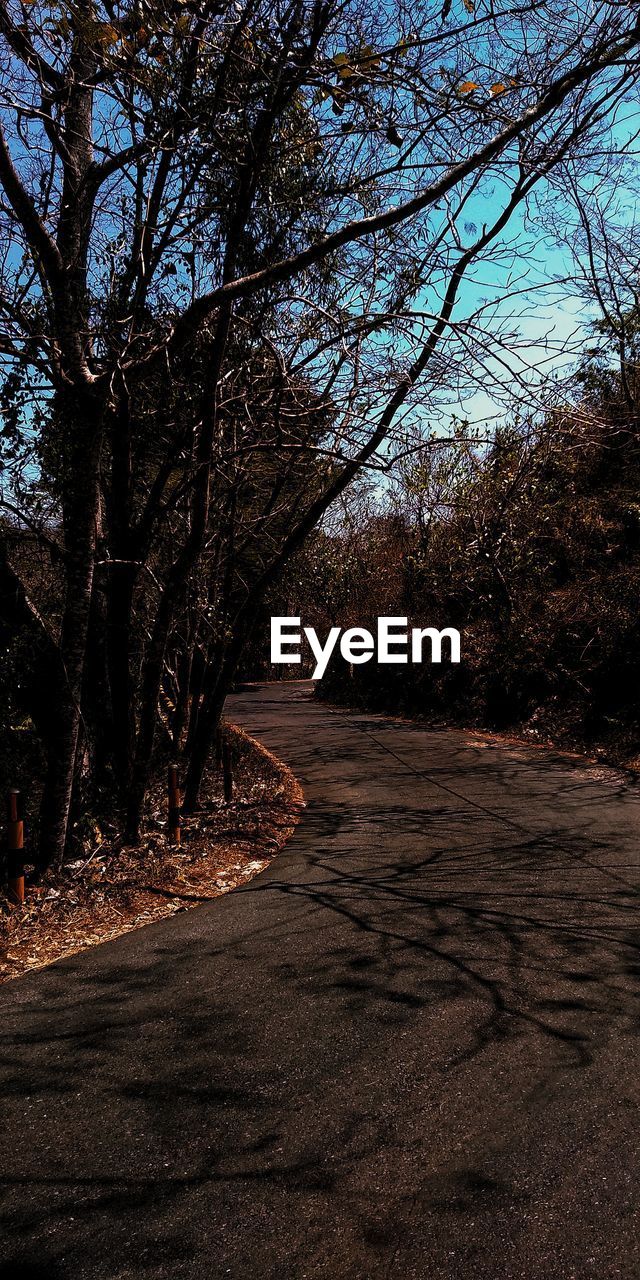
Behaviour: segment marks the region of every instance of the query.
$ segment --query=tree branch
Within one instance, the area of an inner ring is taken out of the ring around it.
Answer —
[[[44,274],[50,286],[55,289],[60,286],[64,272],[62,258],[55,242],[46,229],[29,194],[23,185],[13,164],[3,131],[0,125],[0,181],[15,215],[24,231],[30,246],[41,265]]]
[[[418,195],[400,205],[390,207],[381,213],[351,222],[289,258],[250,274],[225,283],[195,301],[177,321],[169,339],[171,345],[178,345],[189,340],[200,324],[223,300],[229,301],[250,295],[265,286],[284,281],[347,244],[370,236],[376,232],[389,229],[417,215],[441,198],[461,181],[494,159],[513,141],[560,106],[574,90],[619,61],[640,44],[640,17],[627,36],[615,44],[598,49],[588,58],[553,82],[539,100],[506,126],[473,155],[453,166]]]

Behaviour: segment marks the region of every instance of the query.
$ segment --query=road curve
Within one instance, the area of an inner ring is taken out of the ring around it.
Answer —
[[[303,782],[309,807],[290,845],[256,881],[214,903],[130,934],[3,988],[0,1004],[2,1121],[0,1277],[4,1280],[218,1280],[587,1280],[640,1275],[638,1156],[640,936],[640,797],[638,788],[543,751],[489,745],[468,735],[334,710],[310,701],[308,685],[252,688],[234,698],[230,714],[290,764]]]

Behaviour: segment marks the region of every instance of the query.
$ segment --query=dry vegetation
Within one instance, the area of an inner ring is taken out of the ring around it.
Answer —
[[[2,899],[0,919],[0,981],[5,981],[133,929],[190,908],[229,891],[264,869],[292,833],[304,804],[300,787],[290,770],[239,729],[231,729],[235,761],[235,787],[233,803],[224,804],[220,774],[212,767],[207,774],[201,812],[183,824],[183,843],[178,847],[168,845],[166,833],[166,802],[163,781],[158,780],[151,793],[141,846],[120,849],[112,833],[96,828],[85,857],[65,866],[60,874],[48,873],[40,883],[29,886],[25,906],[19,909]]]
[[[349,524],[330,537],[322,530],[308,548],[297,576],[308,585],[308,598],[296,609],[325,636],[329,625],[376,627],[376,615],[407,616],[411,625],[458,628],[462,637],[461,663],[377,666],[373,661],[350,669],[339,657],[331,662],[318,692],[331,700],[431,721],[520,734],[528,741],[575,750],[636,772],[640,765],[640,625],[637,605],[640,588],[640,340],[634,348],[634,374],[625,370],[626,385],[634,392],[631,408],[622,397],[621,376],[607,362],[614,357],[605,349],[586,359],[573,388],[576,399],[535,422],[522,421],[500,428],[489,445],[477,445],[472,436],[408,466],[385,505],[353,507]],[[269,601],[272,614],[283,612],[280,599]]]

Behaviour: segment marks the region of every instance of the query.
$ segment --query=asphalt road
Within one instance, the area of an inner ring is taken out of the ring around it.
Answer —
[[[640,1276],[639,1188],[640,793],[622,780],[534,749],[492,745],[467,735],[332,710],[309,701],[308,686],[282,685],[250,690],[234,698],[230,714],[290,763],[304,784],[309,809],[286,851],[253,883],[211,904],[143,929],[2,988],[0,1000],[2,1126],[0,1277],[4,1280],[123,1280],[127,1277],[254,1280],[576,1280]]]

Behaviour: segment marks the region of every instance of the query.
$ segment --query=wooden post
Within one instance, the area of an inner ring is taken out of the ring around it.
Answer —
[[[168,835],[171,842],[179,846],[181,842],[181,800],[178,779],[178,765],[169,763],[168,770]]]
[[[233,770],[231,746],[226,733],[222,741],[222,759],[223,781],[223,789],[224,799],[226,803],[230,803],[233,796]]]
[[[23,821],[21,816],[20,791],[13,789],[9,792],[8,803],[8,892],[9,900],[18,905],[23,905],[25,896],[24,865],[23,855],[24,837]]]

